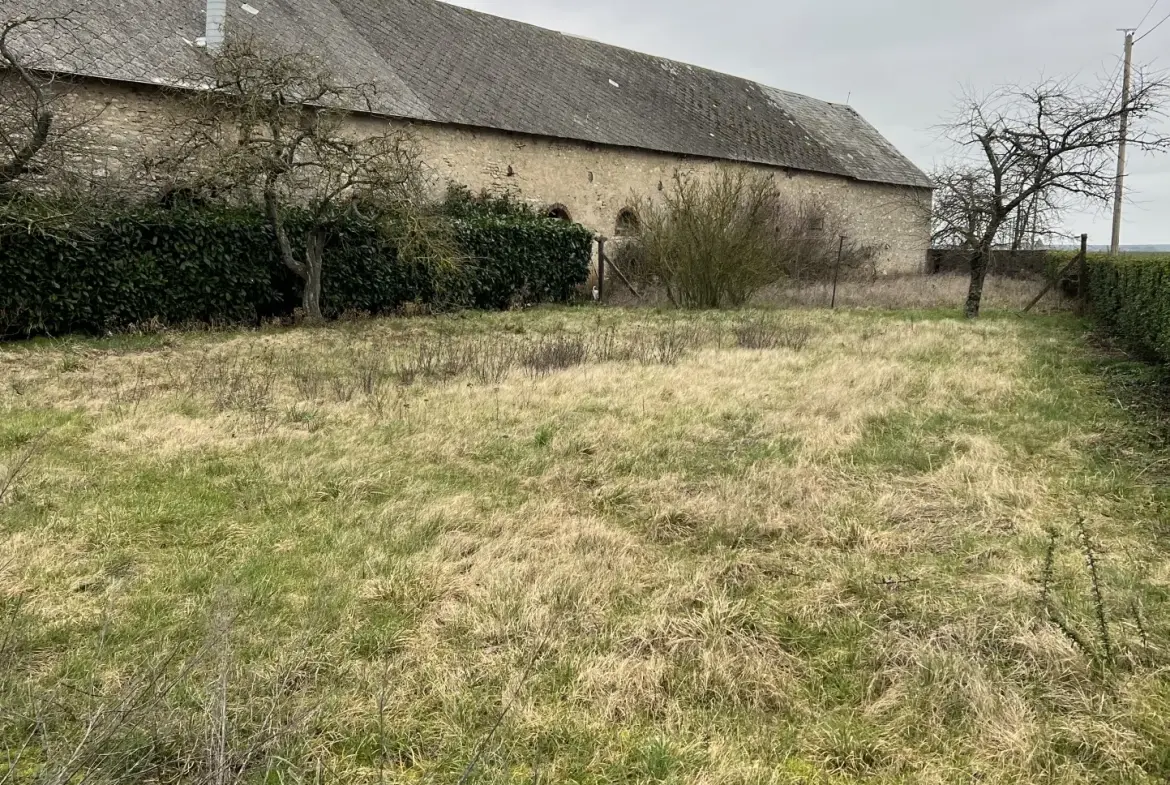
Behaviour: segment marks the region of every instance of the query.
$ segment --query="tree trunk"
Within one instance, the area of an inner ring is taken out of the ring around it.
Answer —
[[[321,308],[321,285],[324,249],[326,237],[325,232],[318,230],[311,231],[306,240],[305,260],[300,262],[295,255],[283,221],[280,202],[274,184],[274,178],[270,175],[264,193],[266,213],[275,235],[280,256],[285,265],[298,276],[302,283],[302,309],[305,320],[309,322],[319,322],[324,320]]]
[[[10,148],[12,159],[0,168],[0,185],[5,185],[26,174],[34,157],[47,145],[54,121],[54,114],[49,107],[50,100],[42,86],[14,53],[9,49],[7,38],[8,34],[23,22],[11,22],[6,25],[0,38],[0,63],[7,69],[13,69],[32,97],[33,122],[28,138],[23,146],[17,149]]]
[[[970,268],[970,282],[968,295],[965,305],[965,316],[969,319],[974,319],[979,316],[984,286],[989,267],[994,240],[1001,228],[1003,219],[991,221],[972,256]]]
[[[14,151],[12,159],[0,167],[0,185],[6,185],[27,173],[32,160],[47,145],[53,121],[53,114],[47,110],[38,114],[33,130],[26,144],[22,147]]]
[[[276,238],[278,247],[283,263],[303,280],[306,278],[306,272],[295,257],[284,225],[279,198],[276,192],[272,176],[270,176],[264,192],[265,207],[267,216]]]
[[[305,320],[315,323],[323,321],[321,302],[323,258],[326,238],[325,234],[319,230],[310,232],[306,240],[306,259],[305,270],[306,274],[303,280],[303,297],[302,304]]]
[[[987,271],[988,255],[985,249],[981,247],[974,252],[971,261],[969,290],[965,305],[965,316],[969,319],[976,319],[979,315],[981,302]]]

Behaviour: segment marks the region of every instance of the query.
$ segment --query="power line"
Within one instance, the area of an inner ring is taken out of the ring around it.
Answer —
[[[1154,1],[1149,8],[1138,24],[1135,29],[1139,29],[1141,28],[1158,5],[1161,0],[1154,0]]]
[[[1136,39],[1135,43],[1139,42],[1152,33],[1168,21],[1170,21],[1170,14],[1168,14],[1163,18],[1149,30],[1140,37]]]

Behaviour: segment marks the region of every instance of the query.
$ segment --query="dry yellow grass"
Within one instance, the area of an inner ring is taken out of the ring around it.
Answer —
[[[960,274],[939,274],[935,275],[896,275],[875,279],[843,280],[839,282],[836,303],[840,308],[890,309],[954,309],[964,302],[968,292],[969,278]],[[990,310],[1008,310],[1021,311],[1044,289],[1045,283],[1041,281],[991,276],[985,284],[983,306]],[[786,285],[761,292],[753,302],[759,306],[794,308],[828,308],[832,298],[831,283],[814,283],[803,285]],[[669,304],[664,292],[651,289],[643,293],[643,300],[636,299],[619,280],[610,280],[608,299],[627,306],[641,305],[662,306]],[[1069,310],[1073,303],[1055,288],[1033,308],[1037,313],[1053,313]]]
[[[1170,589],[1170,559],[1153,538],[1166,501],[1132,425],[1087,364],[1075,323],[1057,318],[962,320],[822,312],[677,315],[640,311],[544,310],[521,314],[364,322],[318,329],[34,345],[0,351],[0,463],[11,464],[36,433],[48,434],[0,509],[0,597],[24,619],[0,681],[10,692],[61,696],[60,683],[92,685],[98,696],[118,695],[159,652],[180,651],[192,664],[183,686],[141,717],[158,770],[206,780],[218,727],[255,780],[271,765],[285,780],[313,779],[319,769],[347,782],[456,781],[505,705],[512,708],[485,746],[476,781],[867,782],[1158,782],[1169,773],[1164,599]],[[749,350],[735,346],[735,326],[745,321],[812,336],[801,349]],[[1084,517],[1105,586],[1110,657],[1105,657],[1077,517]],[[578,341],[586,362],[541,369],[535,347],[566,355]],[[0,746],[23,742],[24,724],[0,730]],[[47,727],[69,738],[68,720],[51,713]]]
[[[958,274],[893,276],[871,281],[843,281],[838,285],[837,302],[839,307],[896,309],[917,308],[953,308],[964,302],[968,292],[969,280],[967,276]],[[991,276],[985,284],[983,308],[1022,311],[1046,287],[1043,281]],[[771,303],[787,306],[826,307],[831,299],[831,285],[817,284],[783,291],[766,299]],[[1034,307],[1039,313],[1048,313],[1068,309],[1072,303],[1055,288]]]

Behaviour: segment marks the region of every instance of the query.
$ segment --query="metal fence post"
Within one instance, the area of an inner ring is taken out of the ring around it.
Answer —
[[[838,253],[834,270],[831,301],[831,309],[835,310],[835,306],[840,268],[843,255],[843,247],[845,238],[842,234],[839,241],[839,246]]]
[[[604,301],[605,271],[606,259],[605,252],[605,248],[607,240],[604,236],[599,236],[598,241],[597,293],[597,300],[599,303]]]
[[[1087,270],[1087,258],[1088,234],[1082,234],[1078,262],[1078,309],[1081,316],[1088,312],[1088,290],[1089,284]]]

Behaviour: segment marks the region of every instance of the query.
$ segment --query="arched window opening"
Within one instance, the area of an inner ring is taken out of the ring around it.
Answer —
[[[634,210],[627,208],[623,208],[619,214],[615,226],[615,234],[620,237],[624,237],[635,236],[640,233],[641,227],[640,219]]]
[[[557,203],[551,206],[547,209],[546,214],[547,217],[568,222],[572,221],[571,215],[567,208],[562,204]]]

